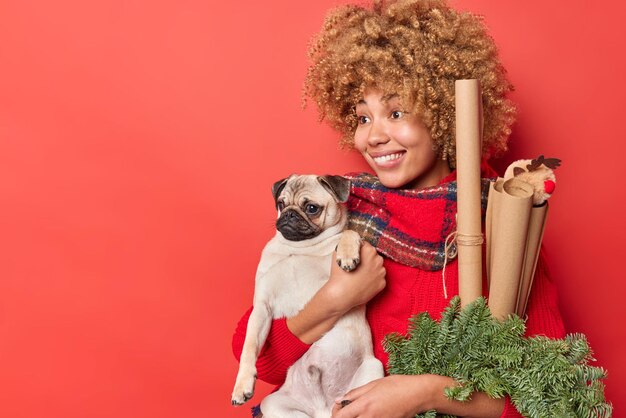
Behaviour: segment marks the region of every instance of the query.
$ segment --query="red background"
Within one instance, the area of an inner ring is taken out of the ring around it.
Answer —
[[[326,9],[336,1],[297,2],[285,0],[234,2],[120,0],[98,1],[60,0],[54,2],[7,0],[0,2],[0,346],[0,416],[9,418],[58,417],[246,417],[249,408],[233,409],[228,403],[237,366],[229,345],[237,318],[251,303],[255,268],[262,245],[273,235],[272,182],[291,173],[341,173],[365,168],[357,155],[337,150],[335,133],[317,123],[314,109],[300,110],[300,91],[306,68],[306,44],[319,28]],[[514,95],[520,110],[509,153],[499,165],[500,170],[515,158],[545,154],[563,159],[545,239],[567,329],[587,334],[600,364],[609,370],[607,394],[621,417],[626,403],[619,395],[626,382],[623,348],[626,337],[624,322],[624,272],[617,267],[624,258],[625,194],[620,177],[626,147],[622,130],[626,39],[624,5],[615,0],[596,6],[586,0],[503,2],[484,0],[456,0],[454,6],[484,15],[517,90]],[[266,393],[269,387],[260,383],[259,392]]]

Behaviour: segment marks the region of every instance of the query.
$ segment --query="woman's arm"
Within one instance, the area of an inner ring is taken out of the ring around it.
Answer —
[[[352,308],[366,303],[385,287],[385,271],[383,265],[383,259],[370,244],[364,242],[361,248],[359,265],[353,272],[344,272],[336,263],[335,255],[333,255],[330,279],[316,294],[300,313],[291,318],[287,319],[287,326],[301,341],[310,344],[316,341],[334,326],[339,319]]]
[[[266,342],[259,355],[256,365],[258,378],[266,382],[277,385],[281,384],[284,382],[288,368],[304,354],[309,349],[310,345],[304,343],[291,333],[287,327],[285,318],[273,320],[271,326]],[[235,358],[239,361],[245,339],[247,324],[252,308],[250,308],[243,316],[240,320],[235,330],[232,341],[232,347]]]

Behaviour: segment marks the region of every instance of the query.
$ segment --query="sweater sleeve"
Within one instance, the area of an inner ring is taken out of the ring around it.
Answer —
[[[259,354],[256,365],[258,378],[268,383],[273,384],[280,385],[284,382],[288,368],[300,358],[308,349],[310,345],[304,343],[297,338],[288,328],[286,324],[286,318],[281,318],[272,320],[271,328],[264,346]],[[248,320],[252,311],[251,307],[240,320],[235,330],[232,341],[232,348],[237,361],[239,361],[244,344]]]
[[[565,330],[558,305],[558,300],[556,288],[551,280],[543,249],[540,253],[527,307],[526,336],[544,335],[550,338],[565,338]]]
[[[538,335],[542,335],[555,339],[565,337],[565,330],[558,306],[558,301],[556,289],[550,278],[543,250],[541,250],[529,299],[527,309],[526,332],[527,337]],[[522,416],[515,408],[507,395],[505,406],[501,418],[521,418]]]

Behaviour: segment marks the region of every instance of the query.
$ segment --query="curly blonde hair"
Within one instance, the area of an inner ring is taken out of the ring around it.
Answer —
[[[432,137],[435,149],[442,159],[447,159],[451,167],[456,166],[455,145],[455,116],[454,83],[456,79],[479,79],[481,84],[484,116],[483,154],[488,157],[504,152],[515,116],[515,107],[505,96],[513,89],[498,58],[496,45],[478,16],[451,9],[444,0],[399,0],[386,2],[376,1],[371,9],[355,5],[344,5],[331,10],[326,17],[321,31],[313,40],[309,49],[310,65],[304,84],[304,101],[308,96],[317,104],[321,120],[325,120],[342,134],[341,144],[351,148],[355,145],[353,137],[357,124],[355,105],[362,99],[366,89],[373,88],[399,95],[409,110],[421,116]]]

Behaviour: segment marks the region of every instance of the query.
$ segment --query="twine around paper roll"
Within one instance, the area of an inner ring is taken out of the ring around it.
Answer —
[[[445,270],[449,259],[454,259],[458,254],[457,245],[468,246],[478,246],[484,244],[484,238],[483,234],[477,235],[460,234],[455,230],[446,237],[444,248],[444,262],[442,272],[442,282],[444,294],[444,299],[448,299],[447,292],[447,288],[445,278]]]

